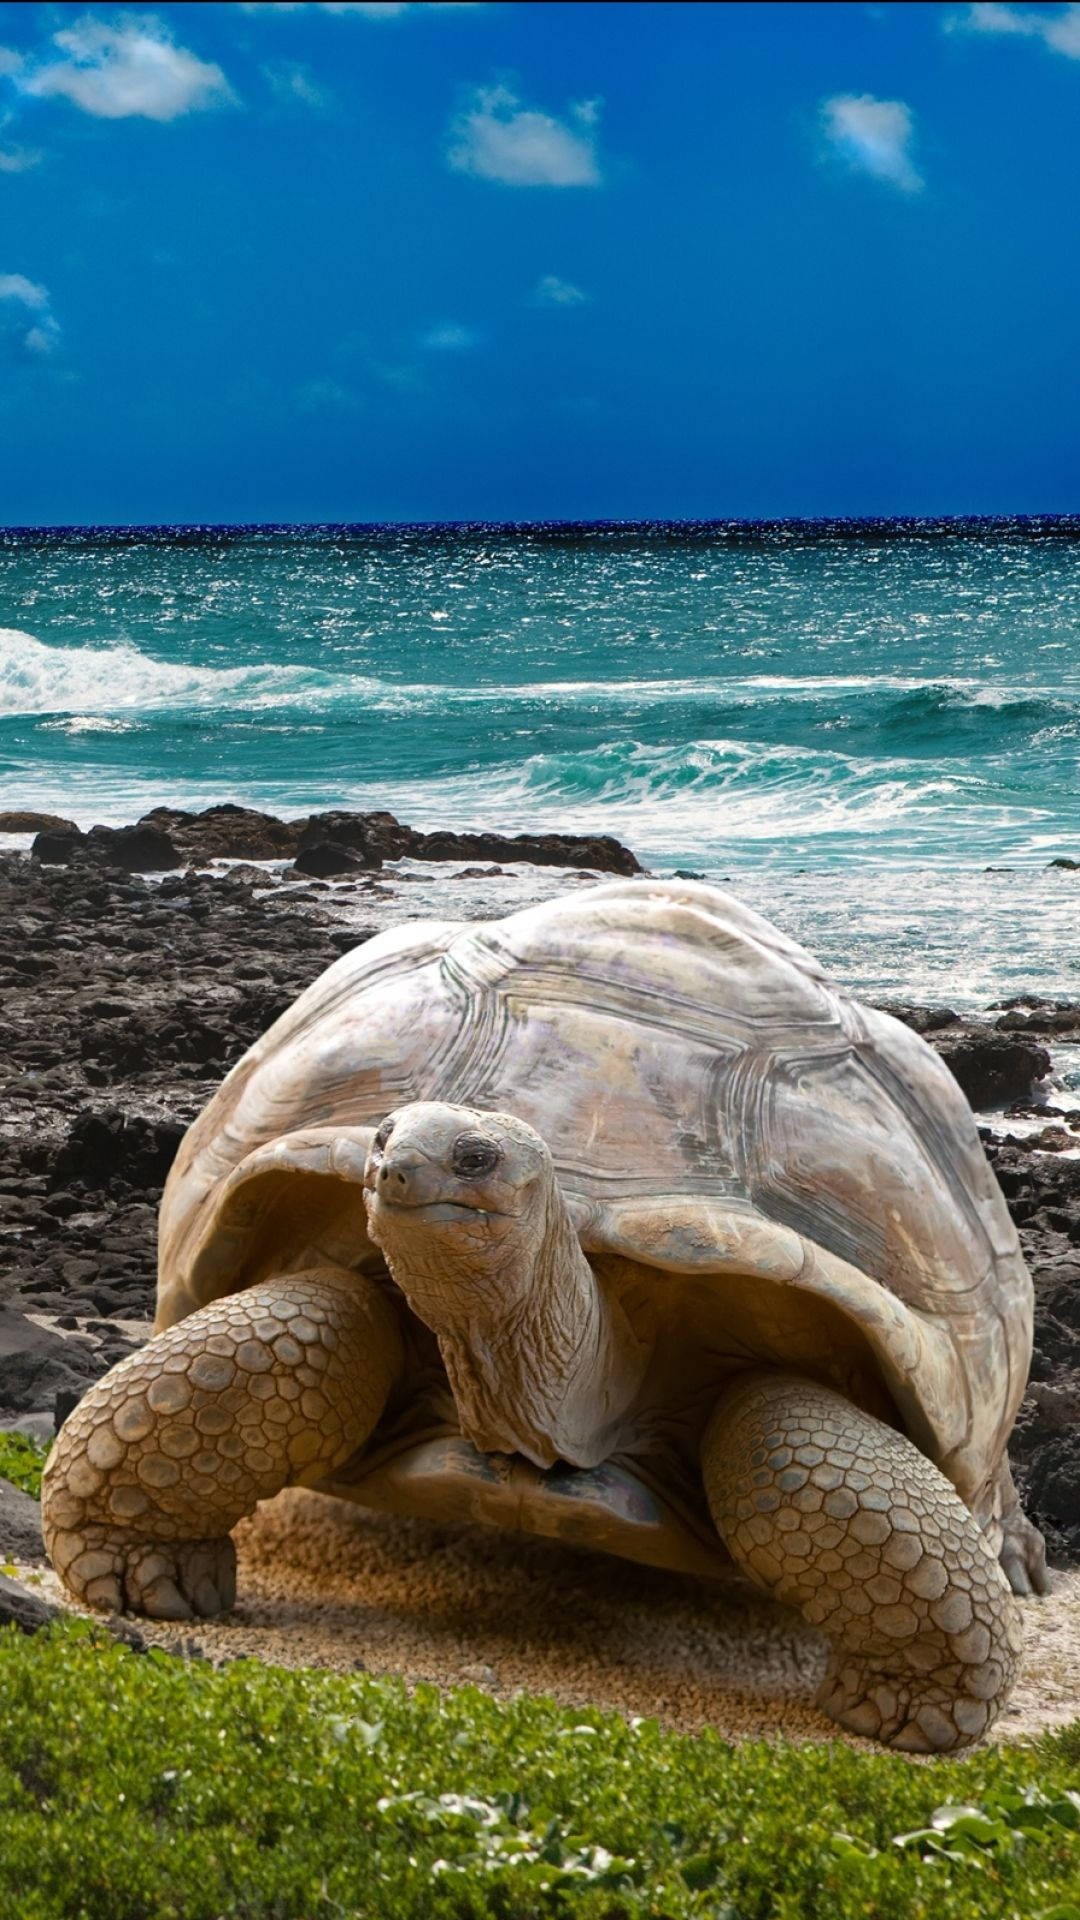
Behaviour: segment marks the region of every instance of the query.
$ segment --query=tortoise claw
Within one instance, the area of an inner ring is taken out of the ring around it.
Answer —
[[[1025,1516],[1017,1505],[1003,1520],[1003,1538],[999,1556],[1000,1563],[1013,1593],[1022,1596],[1045,1595],[1051,1591],[1050,1573],[1047,1567],[1045,1542],[1041,1533]]]
[[[141,1539],[119,1529],[97,1526],[54,1543],[54,1559],[65,1581],[77,1599],[100,1611],[133,1612],[157,1619],[182,1620],[216,1615],[229,1610],[235,1602],[236,1558],[231,1538],[189,1541],[155,1542]]]

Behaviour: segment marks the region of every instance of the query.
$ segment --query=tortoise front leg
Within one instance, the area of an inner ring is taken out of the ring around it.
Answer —
[[[401,1335],[391,1306],[371,1279],[331,1267],[271,1280],[202,1308],[122,1361],[92,1388],[63,1425],[43,1478],[43,1525],[48,1555],[74,1597],[96,1608],[177,1619],[229,1609],[235,1597],[235,1551],[228,1532],[243,1515],[287,1485],[313,1484],[340,1465],[368,1437],[403,1366]]]
[[[984,1734],[1010,1692],[1021,1643],[1019,1615],[1001,1568],[979,1527],[948,1481],[910,1441],[829,1389],[789,1373],[758,1371],[737,1376],[723,1394],[706,1431],[702,1457],[706,1494],[718,1530],[740,1568],[828,1635],[833,1651],[817,1703],[848,1730],[910,1752],[948,1751]]]

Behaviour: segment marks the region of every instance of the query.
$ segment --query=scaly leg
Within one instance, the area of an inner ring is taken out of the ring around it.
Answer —
[[[995,1717],[1012,1687],[1021,1641],[1019,1614],[1000,1566],[974,1519],[943,1475],[909,1440],[827,1388],[789,1373],[758,1371],[738,1376],[723,1393],[706,1432],[701,1458],[708,1501],[719,1532],[740,1568],[830,1637],[833,1653],[817,1701],[844,1728],[911,1752],[947,1751],[980,1737]]]
[[[1050,1578],[1047,1566],[1045,1542],[1041,1533],[1023,1513],[1007,1456],[1003,1462],[1000,1475],[1002,1540],[999,1552],[999,1559],[1012,1591],[1018,1595],[1047,1594],[1050,1590]]]
[[[401,1336],[393,1308],[367,1277],[328,1267],[272,1280],[198,1310],[119,1363],[78,1404],[59,1434],[43,1479],[43,1525],[48,1555],[73,1596],[96,1608],[170,1618],[210,1615],[231,1607],[235,1596],[235,1553],[229,1532],[239,1519],[285,1486],[315,1483],[342,1463],[371,1433],[403,1364]]]

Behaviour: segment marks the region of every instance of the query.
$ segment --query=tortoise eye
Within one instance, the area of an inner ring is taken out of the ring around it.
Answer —
[[[452,1154],[452,1166],[455,1173],[464,1176],[475,1176],[489,1173],[497,1166],[502,1157],[500,1150],[491,1142],[476,1134],[466,1134],[459,1137],[454,1146]]]
[[[376,1131],[373,1142],[373,1149],[380,1151],[385,1147],[393,1130],[395,1119],[394,1114],[385,1118]]]

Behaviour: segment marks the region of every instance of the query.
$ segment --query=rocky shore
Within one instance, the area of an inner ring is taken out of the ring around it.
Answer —
[[[323,814],[288,823],[235,807],[195,815],[159,808],[132,827],[81,832],[73,823],[32,814],[0,815],[0,835],[36,835],[32,849],[0,854],[0,1424],[46,1432],[98,1376],[145,1337],[154,1306],[156,1205],[180,1136],[238,1057],[317,975],[340,954],[416,908],[415,862],[429,863],[455,892],[456,918],[486,915],[523,905],[533,884],[552,890],[640,870],[633,854],[608,837],[418,833],[387,815]],[[1080,1102],[1040,1096],[1056,1045],[1080,1043],[1080,1006],[1020,997],[974,1022],[945,1007],[890,1007],[938,1048],[977,1109],[999,1109],[986,1149],[1020,1232],[1036,1288],[1035,1357],[1012,1452],[1029,1511],[1044,1529],[1056,1564],[1080,1563],[1080,1157]],[[13,1551],[0,1506],[0,1560]]]

